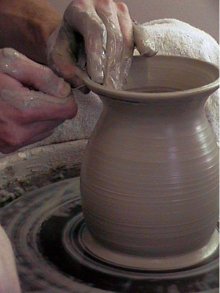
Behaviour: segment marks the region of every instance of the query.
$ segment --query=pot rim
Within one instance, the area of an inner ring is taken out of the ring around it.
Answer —
[[[171,59],[171,60],[175,59],[179,60],[181,59],[191,63],[198,64],[202,65],[211,71],[216,75],[216,80],[203,86],[190,89],[171,92],[162,92],[148,93],[138,92],[126,90],[120,90],[110,89],[91,80],[88,75],[84,71],[82,78],[86,86],[95,93],[113,99],[125,101],[141,102],[152,101],[164,100],[171,99],[175,99],[191,97],[197,95],[201,95],[205,94],[209,95],[219,88],[219,70],[217,66],[213,63],[193,58],[181,56],[167,55],[158,55],[151,58],[162,59]],[[133,56],[134,59],[141,58],[147,58],[144,56]]]

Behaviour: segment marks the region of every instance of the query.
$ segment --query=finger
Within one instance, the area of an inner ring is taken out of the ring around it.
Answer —
[[[36,89],[50,95],[53,95],[57,97],[65,97],[69,95],[71,90],[70,86],[62,79],[55,75],[52,70],[47,67],[34,62],[29,59],[15,50],[10,48],[0,49],[0,71],[16,79],[22,83],[26,85],[32,86]]]
[[[104,25],[101,19],[97,14],[92,0],[74,0],[70,5],[65,12],[64,16],[64,20],[67,26],[68,26],[74,31],[79,32],[83,36],[85,44],[85,48],[87,60],[87,69],[88,73],[93,80],[99,83],[103,83],[105,66],[105,60],[106,56],[105,52],[106,48],[106,30]]]
[[[96,10],[98,14],[102,20],[106,28],[107,32],[107,37],[106,56],[107,58],[105,71],[104,84],[108,87],[115,88],[119,88],[118,82],[120,75],[120,64],[122,55],[123,47],[123,38],[118,19],[117,13],[117,9],[115,3],[111,0],[96,0]]]
[[[155,48],[155,44],[154,43],[149,41],[150,40],[150,36],[149,34],[146,26],[138,24],[133,24],[134,36],[134,40],[136,47],[140,54],[145,56],[148,57],[156,56],[157,52]]]
[[[128,8],[126,4],[122,2],[118,2],[117,4],[116,2],[117,9],[117,13],[120,27],[123,37],[123,48],[121,60],[120,76],[119,81],[122,84],[119,84],[119,88],[123,88],[124,83],[125,83],[128,76],[132,60],[134,48],[133,33],[133,23],[130,16]]]
[[[56,120],[64,120],[74,118],[77,112],[77,106],[72,95],[61,99],[47,95],[40,92],[34,91],[24,87],[15,80],[8,76],[4,75],[0,73],[0,94],[1,120],[5,115],[5,119],[15,121],[17,120],[17,123],[30,123],[35,121]]]
[[[47,45],[47,53],[48,63],[51,68],[66,80],[71,83],[72,86],[75,87],[82,85],[82,80],[78,76],[78,68],[76,67],[74,55],[71,51],[71,48],[69,38],[73,44],[76,44],[76,41],[74,37],[74,33],[70,34],[66,28],[64,23],[49,37]]]

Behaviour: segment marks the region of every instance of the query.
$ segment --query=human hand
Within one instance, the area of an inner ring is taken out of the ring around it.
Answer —
[[[156,49],[155,48],[155,42],[151,40],[149,35],[145,29],[145,26],[136,22],[134,22],[133,25],[133,33],[135,45],[136,48],[140,54],[146,57],[152,57],[156,55],[158,53]]]
[[[71,119],[76,115],[77,107],[71,94],[71,88],[64,80],[58,77],[48,68],[32,61],[23,55],[13,49],[7,48],[0,50],[0,151],[4,153],[8,153],[16,150],[24,146],[40,140],[52,134],[54,128],[67,119]]]
[[[74,0],[68,7],[65,12],[62,24],[50,37],[48,43],[48,64],[74,86],[79,86],[82,82],[80,79],[80,71],[79,67],[82,67],[85,60],[82,60],[82,37],[84,41],[86,59],[86,66],[89,76],[96,82],[114,88],[121,88],[128,74],[132,58],[134,45],[133,42],[133,30],[132,23],[127,6],[123,2],[117,3],[112,0]]]

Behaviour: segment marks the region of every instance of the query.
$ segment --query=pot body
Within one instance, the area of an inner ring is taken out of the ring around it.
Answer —
[[[137,254],[162,255],[160,256],[185,253],[199,248],[206,244],[215,230],[218,217],[218,151],[213,133],[206,118],[203,107],[191,101],[174,103],[173,101],[167,103],[137,104],[107,100],[104,104],[104,110],[88,144],[81,172],[81,186],[83,205],[83,210],[88,228],[92,235],[99,241],[111,248]]]
[[[124,101],[102,96],[104,107],[103,112],[89,141],[81,169],[81,190],[83,211],[87,227],[93,238],[98,243],[112,251],[142,257],[153,257],[157,259],[185,255],[200,250],[208,244],[215,230],[218,217],[218,150],[214,134],[207,120],[204,109],[204,105],[208,94],[198,92],[186,98],[157,99],[154,92],[154,98],[143,102]]]

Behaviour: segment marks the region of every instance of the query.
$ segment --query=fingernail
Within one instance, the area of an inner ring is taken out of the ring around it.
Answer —
[[[63,81],[60,86],[59,93],[60,95],[64,97],[68,96],[71,92],[71,88],[69,84]]]

